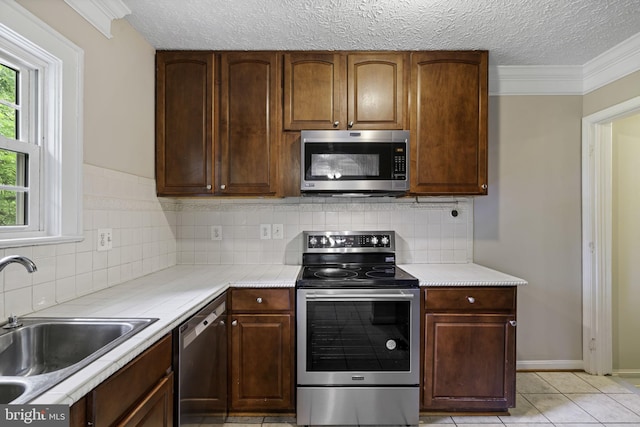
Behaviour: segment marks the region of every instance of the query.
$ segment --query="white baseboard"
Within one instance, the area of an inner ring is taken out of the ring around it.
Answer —
[[[560,370],[584,370],[584,362],[580,360],[524,360],[516,362],[516,369],[519,370],[537,371]]]
[[[627,376],[640,377],[640,369],[613,369],[613,375],[620,375]]]

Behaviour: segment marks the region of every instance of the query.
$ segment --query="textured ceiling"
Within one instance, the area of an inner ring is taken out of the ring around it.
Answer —
[[[486,49],[490,51],[490,62],[494,65],[582,65],[640,31],[640,0],[123,0],[133,12],[126,18],[156,49],[259,50],[419,50]]]

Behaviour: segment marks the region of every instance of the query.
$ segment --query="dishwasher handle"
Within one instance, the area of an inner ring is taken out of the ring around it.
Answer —
[[[225,311],[225,305],[224,303],[219,306],[204,319],[197,324],[191,330],[187,332],[183,332],[182,339],[182,348],[185,349],[201,334],[208,328],[215,324],[217,320],[221,320],[218,323],[222,322],[221,316]]]

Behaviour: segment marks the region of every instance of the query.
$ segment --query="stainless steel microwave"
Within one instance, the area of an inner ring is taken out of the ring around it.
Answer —
[[[301,191],[303,195],[369,196],[374,195],[402,195],[409,190],[409,131],[391,130],[368,130],[364,131],[344,130],[313,130],[301,132]]]

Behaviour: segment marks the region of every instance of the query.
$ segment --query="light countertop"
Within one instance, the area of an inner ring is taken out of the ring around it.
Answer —
[[[420,287],[447,286],[519,286],[528,284],[525,280],[473,263],[465,264],[404,264],[399,266],[420,280]]]
[[[71,404],[78,400],[126,364],[230,287],[294,287],[300,265],[179,265],[63,303],[32,314],[39,317],[153,317],[159,320],[32,401],[33,404]],[[525,285],[527,281],[475,264],[407,264],[400,267],[419,278],[421,286],[512,286]]]

